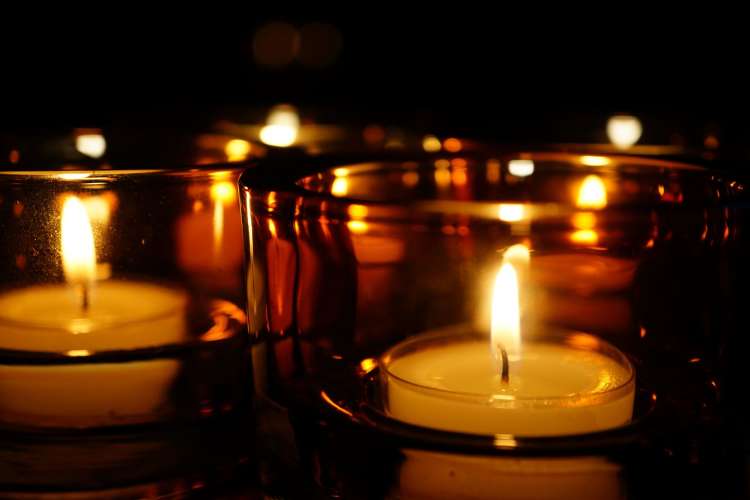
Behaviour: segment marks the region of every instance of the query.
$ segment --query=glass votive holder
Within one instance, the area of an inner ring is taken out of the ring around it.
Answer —
[[[537,152],[474,151],[465,155],[344,161],[327,158],[301,160],[269,175],[262,165],[245,173],[240,182],[248,252],[248,308],[258,395],[287,409],[299,443],[315,442],[298,434],[321,432],[299,423],[322,412],[344,427],[353,425],[357,447],[373,432],[402,451],[399,468],[414,449],[453,454],[452,463],[463,470],[461,453],[506,457],[534,456],[539,460],[516,471],[523,477],[575,469],[586,482],[588,464],[606,468],[635,449],[649,448],[647,463],[655,456],[686,463],[713,452],[722,412],[721,387],[734,312],[731,273],[743,211],[735,201],[743,186],[710,171],[676,162],[631,157]],[[544,456],[604,457],[609,461],[555,463],[549,468]],[[621,472],[616,466],[604,488],[617,492]]]
[[[23,429],[83,429],[197,421],[230,414],[247,403],[244,372],[245,316],[239,305],[242,295],[241,225],[237,203],[236,181],[240,170],[232,167],[185,171],[134,170],[0,171],[0,426]]]

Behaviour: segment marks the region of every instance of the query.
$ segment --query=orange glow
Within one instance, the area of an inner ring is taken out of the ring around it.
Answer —
[[[601,209],[607,206],[607,197],[606,188],[601,178],[596,175],[590,175],[585,177],[579,189],[576,204],[578,207],[588,209]]]
[[[363,137],[366,143],[372,145],[376,145],[382,143],[385,139],[386,134],[384,128],[378,125],[368,125],[363,131]]]
[[[348,180],[344,177],[337,177],[333,182],[331,186],[331,193],[335,196],[342,197],[348,195],[349,185]]]
[[[364,358],[359,364],[359,371],[363,374],[369,373],[376,368],[378,364],[376,359],[372,358]]]
[[[64,273],[67,281],[71,284],[86,286],[95,280],[96,272],[96,257],[93,233],[90,221],[83,204],[80,199],[74,196],[70,196],[65,201],[62,212],[61,233],[62,260]]]
[[[520,204],[508,203],[503,203],[499,205],[498,215],[500,220],[507,222],[517,222],[523,219],[525,214],[525,209],[524,205]]]
[[[467,172],[464,168],[460,168],[452,171],[451,177],[453,184],[457,186],[462,186],[466,185],[468,180]]]
[[[575,213],[572,217],[572,225],[577,229],[594,229],[596,222],[596,217],[593,213],[589,212],[581,212]]]
[[[349,216],[355,219],[361,219],[367,216],[368,212],[368,208],[363,205],[354,204],[350,206],[348,210]]]
[[[456,138],[447,138],[443,143],[443,147],[447,152],[454,153],[461,151],[463,146],[460,140]]]
[[[269,219],[268,222],[268,226],[269,232],[272,237],[273,238],[277,238],[277,230],[275,222],[271,219]]]
[[[238,161],[242,161],[246,159],[251,150],[251,145],[248,141],[241,139],[232,139],[226,143],[224,150],[227,157],[228,161],[233,162]]]
[[[585,155],[580,157],[581,164],[588,166],[605,166],[611,164],[611,159],[603,156],[597,156]]]
[[[351,412],[333,401],[330,397],[325,391],[321,391],[321,395],[322,399],[337,410],[345,414],[350,417],[354,416]]]
[[[422,145],[423,149],[427,152],[439,152],[442,148],[440,140],[436,136],[428,135],[423,138]]]
[[[516,358],[520,354],[521,342],[519,294],[517,272],[513,265],[507,262],[503,262],[496,276],[492,297],[491,332],[491,350],[495,353],[497,345],[502,345],[510,357]]]
[[[232,182],[225,181],[216,183],[211,186],[211,198],[216,201],[225,203],[230,202],[235,200],[237,193],[234,185]]]
[[[365,221],[358,220],[347,221],[347,226],[350,231],[355,234],[365,234],[368,230],[368,225]]]
[[[435,182],[439,188],[445,188],[451,185],[451,171],[447,168],[437,168],[434,173]]]
[[[572,232],[570,236],[570,240],[574,243],[582,245],[594,245],[598,243],[598,234],[595,230],[589,229],[583,229]]]
[[[501,165],[499,160],[495,159],[491,159],[487,161],[486,170],[486,178],[488,182],[494,184],[499,182],[501,177]]]
[[[300,123],[299,117],[295,108],[288,105],[279,105],[270,110],[265,126],[261,129],[259,137],[264,144],[277,147],[289,147],[295,143],[299,131]]]
[[[419,182],[419,174],[414,171],[407,171],[402,176],[402,181],[404,185],[408,187],[412,187],[416,186]]]

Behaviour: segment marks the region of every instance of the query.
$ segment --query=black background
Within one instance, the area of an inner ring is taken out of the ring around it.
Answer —
[[[219,118],[245,119],[275,103],[291,102],[316,121],[332,123],[379,123],[435,133],[477,137],[505,143],[598,142],[608,115],[619,112],[634,113],[644,121],[643,143],[666,144],[675,133],[699,149],[707,132],[720,139],[720,158],[741,159],[747,156],[750,142],[746,40],[742,30],[703,12],[688,22],[677,10],[664,16],[634,4],[613,5],[610,13],[591,8],[581,12],[553,11],[540,4],[523,13],[501,6],[481,11],[450,4],[432,4],[406,6],[364,4],[348,14],[315,12],[294,15],[258,13],[252,5],[180,7],[158,13],[100,6],[83,9],[79,18],[66,7],[60,20],[40,6],[46,20],[6,15],[0,41],[0,131],[30,133],[50,128],[164,125],[199,130]],[[342,49],[334,64],[324,69],[309,69],[295,63],[280,69],[264,69],[253,60],[253,35],[268,22],[281,20],[298,27],[310,22],[327,22],[341,31]]]

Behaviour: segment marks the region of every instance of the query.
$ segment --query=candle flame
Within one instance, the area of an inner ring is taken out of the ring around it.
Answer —
[[[581,208],[590,209],[601,209],[607,206],[607,197],[606,188],[601,178],[596,175],[588,175],[584,180],[578,192],[578,196],[576,201],[576,205]]]
[[[514,265],[508,262],[503,262],[496,276],[493,292],[492,301],[491,332],[492,352],[497,355],[497,346],[501,345],[507,351],[509,358],[516,358],[520,352],[521,339],[520,334],[520,317],[519,296],[518,275]]]
[[[70,284],[86,286],[94,280],[96,273],[96,258],[93,234],[91,224],[84,205],[78,197],[70,196],[64,203],[62,211],[61,234],[62,260],[65,277]]]

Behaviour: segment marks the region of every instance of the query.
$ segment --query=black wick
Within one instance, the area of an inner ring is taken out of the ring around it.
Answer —
[[[87,284],[83,284],[85,285],[82,285],[82,309],[84,313],[88,312],[89,306],[89,287]]]
[[[507,352],[503,344],[498,342],[497,347],[500,353],[502,366],[501,367],[501,381],[504,385],[509,383],[509,365]]]

